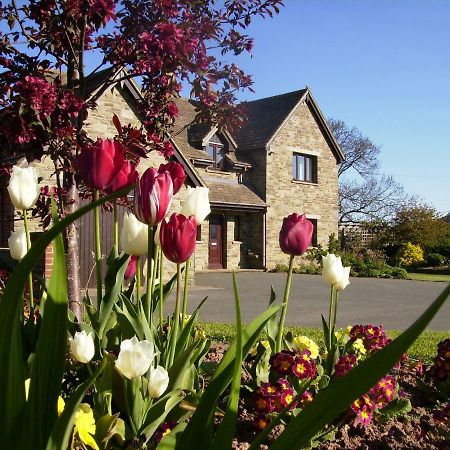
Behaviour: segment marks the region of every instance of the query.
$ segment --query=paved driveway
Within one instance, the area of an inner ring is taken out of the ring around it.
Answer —
[[[382,324],[389,329],[405,329],[417,318],[445,287],[446,283],[403,280],[391,280],[364,278],[351,278],[351,284],[340,294],[340,306],[338,314],[338,326],[343,327],[349,324],[364,323]],[[321,327],[321,313],[327,318],[329,299],[329,288],[321,276],[294,274],[286,324],[310,327]],[[189,310],[196,306],[204,297],[208,297],[200,313],[200,320],[208,322],[233,322],[235,318],[231,273],[196,273],[195,286],[191,287]],[[279,299],[283,297],[286,274],[255,272],[241,272],[236,275],[240,295],[243,320],[248,322],[264,310],[268,303],[270,288],[272,284]],[[429,329],[437,330],[450,330],[450,298],[431,323]],[[168,301],[169,311],[173,306],[173,294]]]

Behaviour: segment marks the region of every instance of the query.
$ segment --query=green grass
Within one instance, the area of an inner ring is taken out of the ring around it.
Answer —
[[[412,273],[408,273],[407,278],[411,280],[425,281],[444,282],[450,282],[450,275],[444,274],[434,274]]]
[[[430,363],[434,358],[436,354],[437,344],[441,341],[450,337],[450,330],[448,331],[425,331],[410,348],[408,355],[414,359],[422,358],[425,362]],[[201,323],[200,326],[204,329],[206,333],[213,341],[232,342],[235,337],[235,325],[223,323]],[[319,343],[322,341],[323,333],[321,329],[313,328],[287,327],[287,331],[291,331],[296,335],[301,334],[309,337]],[[387,332],[392,339],[397,336],[402,332],[393,330]]]

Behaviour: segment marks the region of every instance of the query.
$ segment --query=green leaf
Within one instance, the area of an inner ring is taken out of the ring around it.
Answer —
[[[106,355],[93,374],[82,384],[76,389],[74,393],[66,403],[63,412],[56,422],[54,426],[49,439],[45,448],[47,450],[57,450],[66,449],[68,446],[70,437],[72,432],[75,415],[82,400],[86,392],[93,384],[108,362],[110,357]]]
[[[176,445],[176,441],[178,436],[183,436],[183,432],[186,427],[186,422],[179,422],[171,431],[171,432],[163,437],[155,450],[174,450]]]
[[[191,389],[192,387],[187,385],[186,378],[191,379],[190,375],[189,370],[192,365],[193,367],[192,355],[196,348],[197,347],[202,344],[201,340],[196,342],[192,342],[181,354],[176,353],[179,355],[175,360],[168,372],[169,376],[169,384],[167,389],[169,392],[174,389]]]
[[[105,327],[115,304],[119,298],[121,292],[124,275],[129,259],[129,255],[123,254],[118,258],[114,258],[112,255],[113,249],[108,259],[108,270],[105,279],[105,294],[101,303],[98,307],[99,313],[99,321],[98,334],[101,341],[105,332]]]
[[[25,373],[22,336],[21,335],[21,311],[23,300],[23,289],[27,282],[28,275],[40,259],[48,245],[70,224],[97,206],[126,194],[130,188],[126,188],[100,200],[90,203],[53,226],[35,242],[22,260],[18,263],[7,284],[3,293],[3,298],[0,304],[0,343],[0,386],[8,386],[0,390],[0,448],[13,448],[17,446],[17,437],[23,435],[24,426],[23,421],[23,415],[25,404],[25,393],[24,389]]]
[[[60,392],[64,370],[67,345],[68,296],[67,279],[64,248],[62,236],[58,235],[53,242],[53,251],[54,263],[51,277],[49,283],[44,317],[42,318],[35,356],[32,367],[27,411],[28,415],[28,447],[39,450],[45,448],[50,433],[57,418],[57,403]],[[52,210],[54,223],[57,223],[56,206],[52,200]]]
[[[396,416],[400,415],[404,415],[411,411],[412,407],[410,400],[406,398],[397,398],[392,401],[385,407],[379,412],[383,419],[388,420]]]
[[[314,401],[309,405],[295,418],[289,424],[270,448],[271,450],[300,449],[307,445],[312,438],[355,400],[365,393],[381,378],[391,369],[423,331],[446,300],[450,293],[450,285],[449,284],[438,297],[422,315],[405,331],[390,344],[359,364],[346,375],[333,381],[326,390],[319,392]]]
[[[213,450],[228,450],[232,447],[232,443],[235,432],[238,410],[238,406],[240,394],[242,362],[243,357],[242,348],[242,326],[240,305],[238,292],[236,282],[235,274],[233,271],[233,285],[235,301],[236,315],[236,352],[233,372],[233,376],[229,398],[224,418],[220,424],[214,441]]]
[[[265,331],[266,331],[267,336],[272,352],[275,352],[276,339],[278,331],[278,318],[276,314],[267,322]],[[272,285],[271,288],[269,303],[269,307],[276,305],[276,294]]]
[[[229,348],[225,354],[211,379],[207,388],[201,398],[200,402],[187,427],[184,433],[182,441],[177,441],[176,446],[177,450],[190,450],[194,448],[206,449],[210,447],[212,439],[213,418],[217,402],[220,396],[232,380],[234,361],[237,345],[236,340]],[[274,306],[269,308],[260,315],[244,328],[242,340],[242,357],[245,357],[258,338],[268,320],[279,312],[280,306]]]

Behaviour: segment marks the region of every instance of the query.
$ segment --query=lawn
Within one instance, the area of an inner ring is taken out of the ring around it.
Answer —
[[[434,359],[438,343],[443,340],[450,337],[450,331],[425,331],[412,346],[407,354],[414,359],[422,358],[425,362],[429,363]],[[233,341],[235,336],[235,325],[223,323],[201,323],[200,326],[205,329],[206,334],[214,341],[229,342]],[[313,328],[288,327],[287,329],[291,331],[295,334],[304,334],[319,343],[322,339],[323,335],[322,330]],[[401,331],[391,330],[387,333],[393,338],[399,335]]]
[[[450,282],[450,275],[444,274],[434,274],[412,273],[408,273],[407,278],[413,280],[424,281],[445,282]]]

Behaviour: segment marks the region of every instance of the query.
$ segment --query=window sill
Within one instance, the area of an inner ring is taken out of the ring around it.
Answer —
[[[300,180],[293,179],[292,178],[291,183],[298,184],[307,185],[318,186],[318,184],[317,182],[313,182]]]
[[[234,240],[233,239],[232,244],[242,244],[242,241],[240,240]]]

